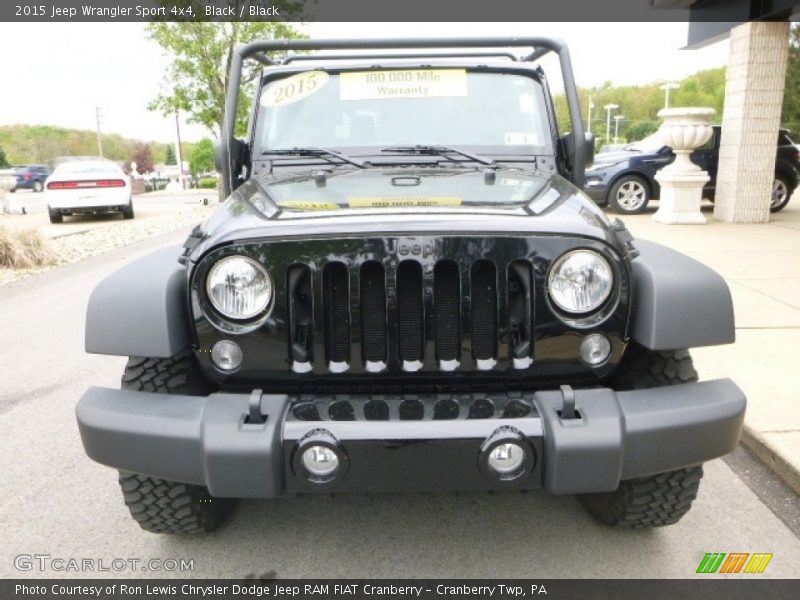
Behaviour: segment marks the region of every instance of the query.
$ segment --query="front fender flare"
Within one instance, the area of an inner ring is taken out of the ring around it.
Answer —
[[[633,271],[633,293],[631,323],[631,337],[642,346],[652,350],[667,350],[733,343],[735,339],[734,313],[731,295],[727,284],[721,276],[710,268],[691,258],[667,247],[649,241],[635,240],[635,246],[640,254],[632,261]]]
[[[183,247],[176,245],[158,250],[135,260],[107,277],[98,284],[90,295],[86,315],[85,352],[112,355],[169,358],[190,346],[190,334],[187,310],[186,269],[177,261]]]

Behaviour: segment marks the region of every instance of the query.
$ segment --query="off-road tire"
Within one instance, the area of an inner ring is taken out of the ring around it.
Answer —
[[[674,524],[687,513],[697,495],[700,480],[703,473],[702,464],[674,471],[623,481],[615,491],[580,495],[579,499],[595,518],[606,525],[633,528],[648,528]],[[616,391],[633,390],[695,382],[698,377],[688,350],[652,351],[632,342],[627,350],[622,363],[608,385]]]
[[[642,529],[669,525],[678,522],[689,510],[697,494],[703,472],[701,464],[679,470],[621,482],[619,488],[613,492],[581,495],[580,499],[589,512],[598,520],[606,525]]]
[[[143,529],[154,533],[193,534],[212,531],[225,521],[232,511],[235,500],[213,498],[205,487],[156,478],[145,475],[120,471],[119,482],[125,502],[132,516]],[[191,353],[184,352],[170,358],[129,357],[120,385],[124,389],[155,393],[206,396],[214,390],[200,372]]]
[[[205,487],[149,477],[143,475],[120,472],[119,483],[122,490],[125,503],[128,507],[132,516],[143,529],[155,533],[180,534],[195,534],[213,531],[228,517],[234,504],[234,500],[213,498]]]
[[[632,341],[627,348],[621,364],[607,385],[617,391],[626,391],[696,382],[698,378],[690,353],[687,349],[659,351],[649,350]]]

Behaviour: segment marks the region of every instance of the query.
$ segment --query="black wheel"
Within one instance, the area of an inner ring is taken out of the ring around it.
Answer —
[[[133,219],[135,215],[134,216],[134,211],[133,204],[131,199],[129,203],[126,207],[123,207],[121,211],[124,219]]]
[[[144,530],[156,533],[191,534],[212,531],[224,522],[232,511],[236,500],[213,498],[204,486],[176,482],[134,473],[120,472],[119,481],[125,502],[132,516]],[[200,372],[191,353],[185,352],[168,359],[132,357],[128,360],[121,382],[121,388],[147,392],[204,396],[212,392],[212,388]]]
[[[51,209],[48,206],[48,210],[49,218],[50,222],[55,224],[64,222],[63,221],[63,214],[55,212]]]
[[[34,181],[33,186],[33,190],[35,193],[39,193],[43,191],[43,183],[40,181]]]
[[[609,205],[617,212],[623,214],[637,214],[643,212],[646,208],[650,199],[650,188],[647,182],[639,176],[631,175],[625,175],[616,181],[612,186],[609,192],[608,199]]]
[[[770,205],[770,212],[774,213],[783,209],[788,203],[793,192],[792,185],[790,181],[784,174],[776,173],[772,189],[772,195]]]
[[[697,495],[700,480],[703,473],[701,464],[674,471],[623,481],[616,491],[579,495],[580,500],[592,515],[602,523],[613,526],[636,528],[647,528],[675,524],[688,511]],[[651,351],[631,342],[620,366],[608,386],[617,391],[640,389],[694,382],[698,377],[688,350],[662,351]]]

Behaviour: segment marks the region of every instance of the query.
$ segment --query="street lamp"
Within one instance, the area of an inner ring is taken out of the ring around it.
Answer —
[[[680,84],[673,82],[667,82],[661,86],[660,85],[660,89],[665,91],[665,104],[664,109],[669,108],[669,100],[670,90],[679,88]]]
[[[608,104],[603,107],[607,113],[606,143],[610,142],[611,113],[611,111],[619,108],[619,105],[613,104]]]
[[[618,139],[619,127],[620,121],[625,117],[622,115],[616,115],[614,116],[615,124],[615,128],[614,143],[616,144],[618,143]]]

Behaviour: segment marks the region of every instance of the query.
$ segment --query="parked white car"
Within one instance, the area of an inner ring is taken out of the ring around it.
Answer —
[[[86,214],[95,214],[120,211],[125,219],[134,218],[130,179],[116,163],[104,160],[66,162],[59,165],[46,181],[45,188],[49,215],[51,223],[61,223],[65,215]]]

